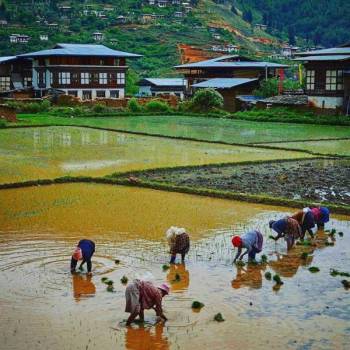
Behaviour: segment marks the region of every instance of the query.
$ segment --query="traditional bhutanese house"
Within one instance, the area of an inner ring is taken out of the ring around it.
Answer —
[[[22,58],[29,58],[33,60],[32,65],[32,78],[34,90],[38,98],[47,94],[49,89],[57,89],[67,94],[75,96],[84,100],[88,99],[103,98],[123,98],[125,95],[125,75],[128,68],[126,64],[126,59],[140,57],[140,55],[114,50],[102,45],[78,44],[58,44],[52,49],[45,50],[16,56]]]
[[[224,102],[224,109],[228,111],[233,112],[237,111],[239,104],[236,100],[236,96],[241,95],[248,95],[252,93],[252,91],[258,87],[258,78],[215,78],[192,85],[192,87],[196,89],[205,88],[212,88],[219,92],[223,96]]]
[[[350,114],[350,42],[348,44],[338,47],[300,53],[298,60],[303,61],[306,72],[306,86],[305,91],[308,96],[309,103],[317,108],[328,109],[338,109],[347,114]]]
[[[22,58],[18,58],[15,56],[10,56],[6,57],[0,57],[0,94],[8,96],[14,91],[23,90],[32,86],[32,65],[31,60]]]
[[[139,83],[139,95],[146,96],[169,95],[175,95],[183,100],[186,87],[186,81],[181,78],[144,78]]]
[[[287,68],[288,66],[276,63],[256,61],[237,55],[226,55],[220,57],[208,60],[175,66],[178,71],[184,75],[187,81],[187,94],[191,95],[193,92],[192,86],[203,81],[216,78],[237,78],[260,79],[277,76],[278,70]]]

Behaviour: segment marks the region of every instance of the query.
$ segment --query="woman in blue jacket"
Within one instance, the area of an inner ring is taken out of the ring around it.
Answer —
[[[71,273],[74,273],[76,269],[77,264],[79,260],[82,260],[81,265],[80,263],[79,269],[83,268],[82,267],[85,263],[87,264],[88,274],[91,274],[92,266],[92,264],[91,259],[95,251],[95,244],[93,241],[86,239],[82,239],[84,240],[80,240],[72,255],[71,262]]]

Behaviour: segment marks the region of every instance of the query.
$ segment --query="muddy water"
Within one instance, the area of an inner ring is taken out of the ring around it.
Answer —
[[[287,254],[284,242],[276,244],[267,238],[264,250],[269,259],[268,265],[237,268],[230,265],[234,255],[230,245],[230,237],[233,231],[239,233],[254,227],[260,228],[266,239],[270,233],[266,222],[287,213],[288,209],[149,190],[112,186],[75,184],[0,191],[0,339],[3,349],[139,349],[192,349],[197,346],[209,349],[230,349],[241,346],[247,349],[278,349],[282,347],[294,349],[346,349],[350,339],[350,296],[340,283],[341,277],[330,277],[329,268],[350,272],[350,217],[334,217],[329,226],[345,233],[343,237],[335,236],[335,246],[324,246],[325,233],[319,232],[313,248],[298,247]],[[124,274],[131,280],[136,277],[148,278],[156,283],[169,282],[172,291],[164,301],[164,308],[169,320],[165,325],[155,325],[155,312],[146,312],[146,324],[126,329],[123,322],[128,314],[123,313],[125,287],[119,281]],[[177,264],[164,273],[161,266],[168,261],[167,248],[163,233],[171,224],[187,227],[192,237],[192,246],[186,265]],[[72,277],[68,272],[70,253],[74,244],[83,236],[97,241],[97,251],[93,258],[93,277],[88,279],[84,273]],[[266,271],[280,274],[284,284],[279,290],[273,290],[273,283],[263,278]],[[103,275],[115,281],[115,292],[110,294],[100,280]],[[193,312],[190,306],[193,300],[200,300],[206,306],[199,312]],[[221,312],[227,321],[219,324],[212,320],[216,312]],[[320,267],[320,273],[311,274],[307,269],[310,265]],[[298,257],[304,251],[310,252],[310,256],[305,262]],[[180,281],[175,281],[175,274],[180,274]],[[121,262],[117,265],[113,262],[117,257]]]
[[[0,182],[4,183],[55,177],[67,175],[75,176],[82,175],[100,176],[110,174],[116,171],[123,171],[145,169],[170,166],[202,164],[267,159],[305,157],[305,154],[296,152],[286,152],[281,156],[280,151],[210,144],[206,143],[141,136],[83,128],[67,127],[50,127],[48,128],[36,128],[9,130],[0,130]]]

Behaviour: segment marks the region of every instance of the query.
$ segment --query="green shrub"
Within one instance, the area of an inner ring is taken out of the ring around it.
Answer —
[[[1,119],[0,120],[0,128],[5,128],[6,127],[6,123],[5,120]]]
[[[205,306],[204,305],[204,304],[198,301],[193,301],[192,306],[193,309],[200,309]]]
[[[108,109],[109,108],[102,104],[96,104],[92,107],[92,111],[96,113],[102,113],[107,111]]]
[[[150,112],[170,112],[171,109],[170,108],[168,104],[162,101],[153,100],[153,101],[148,102],[145,107],[146,107],[146,110]]]
[[[253,94],[260,97],[265,97],[265,98],[278,95],[279,93],[279,80],[276,78],[269,78],[271,79],[261,81],[259,88],[253,91]],[[301,88],[299,82],[288,79],[283,80],[283,89],[292,90],[296,90]]]
[[[192,106],[191,108],[195,111],[206,112],[214,110],[212,109],[222,108],[223,106],[223,98],[218,92],[213,89],[202,89],[198,91],[197,91],[194,96],[192,100]]]
[[[136,98],[132,98],[128,101],[127,108],[130,112],[136,113],[139,112],[142,112],[143,109]]]

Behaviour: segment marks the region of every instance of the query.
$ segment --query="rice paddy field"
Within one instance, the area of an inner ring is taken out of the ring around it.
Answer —
[[[191,138],[208,141],[221,141],[231,143],[239,143],[243,144],[256,143],[280,142],[304,140],[312,140],[342,138],[350,138],[350,127],[338,126],[278,123],[244,121],[239,120],[199,117],[177,116],[135,116],[125,117],[69,118],[55,117],[44,115],[40,116],[32,115],[19,116],[19,121],[18,125],[38,125],[42,124],[77,125],[83,125],[113,129],[125,131],[139,132],[151,134],[159,134],[167,136]]]
[[[293,213],[295,209],[141,188],[136,186],[117,186],[88,183],[71,183],[0,190],[0,348],[6,350],[118,349],[139,350],[192,349],[198,347],[205,349],[347,349],[350,342],[350,292],[341,281],[350,278],[331,275],[331,269],[350,274],[350,216],[332,214],[326,230],[334,230],[334,235],[320,229],[309,245],[299,245],[287,252],[285,242],[270,239],[269,221]],[[48,118],[21,117],[20,125],[31,124],[30,128],[0,129],[0,183],[18,183],[29,180],[84,175],[99,177],[113,173],[167,167],[278,159],[313,158],[308,153],[243,145],[258,142],[272,143],[285,140],[345,138],[350,128],[310,126],[263,123],[255,123],[203,118],[162,117],[92,118]],[[129,283],[136,278],[169,284],[171,293],[162,300],[167,322],[157,324],[154,310],[146,311],[144,324],[125,325],[125,286],[120,280],[125,275]],[[231,264],[236,253],[231,244],[231,235],[243,233],[250,229],[259,229],[264,237],[264,253],[268,262],[255,264],[238,266]],[[177,263],[164,269],[169,262],[169,250],[164,233],[172,225],[186,228],[191,237],[191,248],[184,264]],[[96,251],[92,259],[92,276],[87,276],[85,270],[71,276],[69,269],[72,250],[83,237],[96,242]],[[51,124],[59,124],[58,120],[75,125],[39,127],[40,123],[50,120]],[[284,283],[279,285],[264,276],[268,272],[273,276],[278,274]],[[113,292],[108,292],[102,280],[103,276],[113,281]],[[243,144],[235,146],[203,142],[212,140]],[[156,134],[160,137],[123,133],[122,130]],[[190,308],[194,300],[205,304],[200,311]],[[174,139],[165,136],[177,136],[199,139],[195,141]],[[216,322],[213,317],[220,312],[225,322]],[[311,273],[309,267],[317,267],[320,271]],[[89,123],[98,129],[82,128]]]

